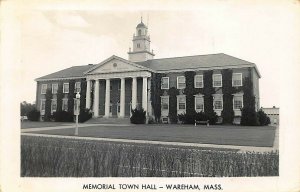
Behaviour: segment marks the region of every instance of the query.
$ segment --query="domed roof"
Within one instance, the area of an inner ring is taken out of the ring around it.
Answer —
[[[145,24],[142,22],[138,24],[136,28],[147,28]]]

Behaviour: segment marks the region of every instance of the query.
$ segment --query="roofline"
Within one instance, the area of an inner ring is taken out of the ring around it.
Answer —
[[[80,79],[84,79],[87,77],[83,76],[79,76],[81,77],[63,77],[51,78],[41,79],[39,78],[35,79],[36,82],[47,81],[63,80]]]
[[[152,69],[141,65],[135,63],[127,60],[118,56],[114,55],[112,55],[112,56],[101,62],[88,70],[83,73],[85,75],[86,75],[90,72],[98,68],[103,65],[109,61],[113,59],[117,59],[118,60],[134,66],[139,68],[153,72],[154,72],[156,71]]]
[[[180,58],[191,57],[202,56],[215,55],[222,54],[227,55],[223,53],[212,53],[214,54],[209,54],[197,55],[183,56],[175,57],[171,57],[161,58],[146,60],[149,61],[155,60],[170,59]]]
[[[206,67],[189,68],[181,69],[164,70],[156,70],[157,73],[161,73],[170,72],[170,73],[175,72],[180,72],[200,70],[208,70],[213,69],[211,70],[218,69],[222,69],[235,68],[239,68],[254,67],[254,68],[256,67],[255,64],[245,64],[241,65],[234,65],[222,66]]]

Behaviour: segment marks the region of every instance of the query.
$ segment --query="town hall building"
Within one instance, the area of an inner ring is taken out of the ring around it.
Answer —
[[[37,83],[36,102],[36,106],[40,110],[42,118],[48,109],[51,113],[60,110],[65,111],[74,112],[74,99],[77,92],[81,94],[80,106],[91,110],[94,118],[128,118],[131,114],[131,109],[142,108],[146,111],[147,120],[151,118],[171,122],[172,116],[187,113],[192,110],[197,112],[201,111],[205,113],[211,111],[215,112],[221,121],[225,111],[230,111],[234,117],[233,121],[238,122],[240,120],[241,110],[246,104],[256,109],[260,109],[259,102],[259,82],[260,74],[255,64],[223,53],[215,54],[201,55],[156,59],[154,58],[155,54],[150,48],[150,37],[148,33],[148,27],[141,21],[136,27],[136,31],[132,38],[133,43],[132,48],[129,48],[128,55],[128,60],[114,55],[97,64],[91,64],[71,67],[36,79]],[[249,96],[253,97],[253,103],[246,102]],[[47,109],[47,99],[51,106]],[[52,97],[47,97],[48,93]]]

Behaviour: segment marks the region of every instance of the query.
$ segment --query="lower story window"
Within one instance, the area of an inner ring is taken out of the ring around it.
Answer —
[[[54,98],[51,102],[51,112],[53,112],[51,113],[56,112],[57,108],[57,100],[55,99]]]
[[[162,110],[168,110],[169,108],[169,97],[162,97],[161,100],[161,106]]]
[[[195,97],[195,111],[198,112],[204,111],[204,101],[203,97]]]
[[[62,111],[68,111],[68,99],[63,99],[62,102]]]
[[[46,99],[45,101],[45,99],[41,99],[41,104],[40,109],[42,116],[45,112]]]
[[[214,104],[214,110],[223,110],[223,99],[222,95],[216,95],[218,96],[214,96],[214,101],[213,106]]]
[[[233,109],[236,110],[241,110],[239,109],[243,108],[243,96],[234,96],[233,101]]]
[[[178,101],[177,106],[178,104],[178,109],[181,110],[185,110],[186,108],[186,100],[185,96],[178,96],[177,103]]]

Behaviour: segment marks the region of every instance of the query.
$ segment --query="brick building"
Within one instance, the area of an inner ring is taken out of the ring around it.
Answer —
[[[146,112],[148,118],[155,117],[158,119],[166,119],[170,121],[171,116],[184,113],[190,113],[191,111],[216,112],[222,122],[223,112],[233,113],[234,121],[238,124],[241,114],[241,108],[246,104],[259,109],[259,82],[260,74],[255,64],[222,53],[218,54],[200,55],[181,57],[154,59],[154,54],[152,49],[150,52],[150,37],[147,31],[147,26],[142,22],[137,25],[135,34],[133,37],[133,47],[129,49],[127,60],[114,55],[96,65],[91,64],[80,66],[74,66],[36,79],[37,83],[36,102],[43,116],[48,109],[52,113],[58,110],[64,110],[72,113],[74,110],[74,100],[76,92],[80,92],[81,96],[81,107],[91,109],[95,118],[107,118],[116,117],[120,118],[129,117],[131,113],[131,109],[142,107]],[[250,103],[246,101],[249,95],[254,98],[254,102]],[[47,108],[47,99],[51,106],[50,109]],[[51,96],[47,98],[47,89]]]

